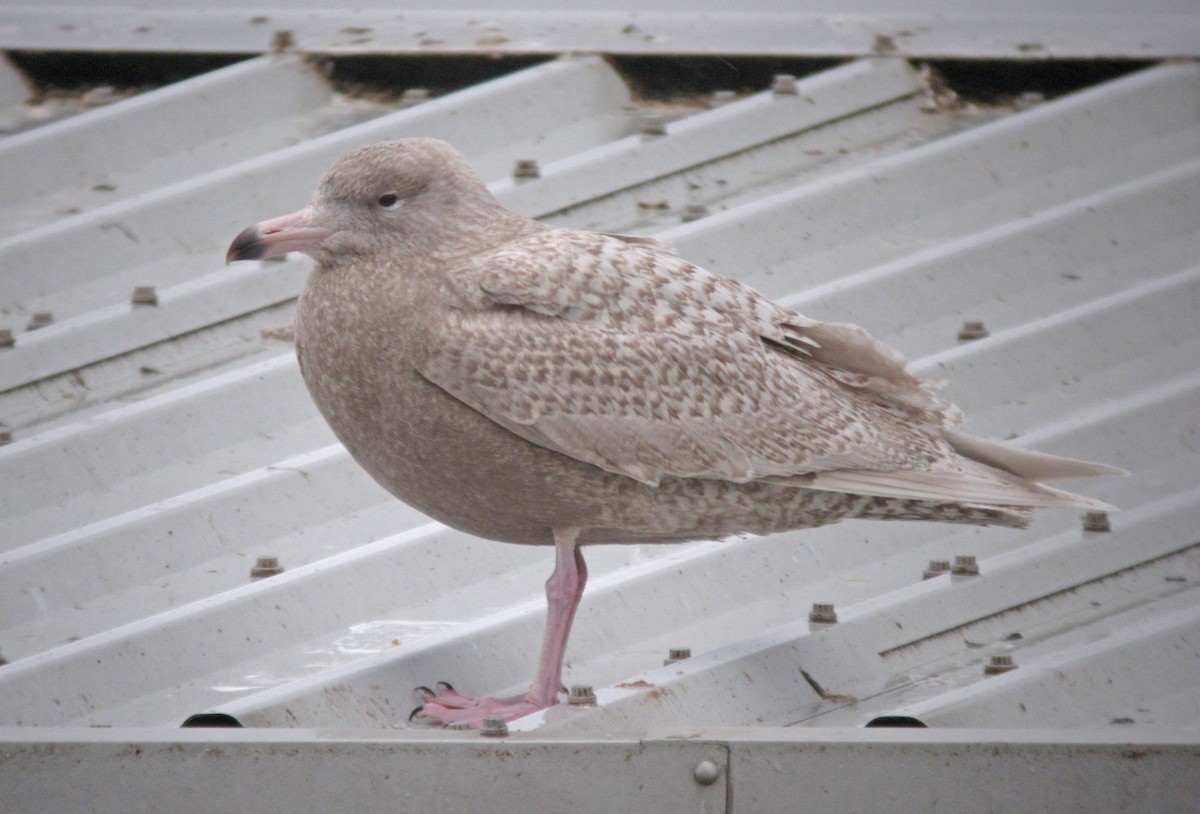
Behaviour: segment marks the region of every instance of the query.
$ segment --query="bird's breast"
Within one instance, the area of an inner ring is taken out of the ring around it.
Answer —
[[[348,299],[319,284],[306,287],[297,309],[296,342],[303,379],[321,414],[356,461],[388,491],[441,522],[483,537],[523,543],[551,543],[553,526],[579,524],[596,514],[605,501],[605,481],[620,478],[523,440],[426,380],[419,371],[433,332],[426,325],[438,306],[381,291],[368,306]],[[578,489],[580,483],[595,484],[595,489]]]

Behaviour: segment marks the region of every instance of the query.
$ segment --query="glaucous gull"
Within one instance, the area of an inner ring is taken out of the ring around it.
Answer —
[[[332,165],[305,209],[249,227],[231,243],[229,262],[303,251],[316,261],[298,302],[295,335],[300,368],[313,400],[349,453],[388,491],[437,520],[476,536],[511,543],[555,546],[556,566],[547,583],[548,618],[535,678],[527,694],[511,698],[475,698],[449,688],[427,693],[417,717],[477,723],[490,714],[512,719],[556,703],[568,633],[587,578],[582,549],[586,544],[678,542],[817,526],[851,518],[920,520],[1022,526],[1034,507],[1104,508],[1104,504],[1043,485],[1046,479],[1121,473],[1113,467],[1011,448],[961,434],[959,411],[906,369],[902,356],[855,325],[816,321],[773,303],[747,286],[697,267],[654,239],[555,228],[502,208],[461,155],[442,141],[420,138],[381,143],[352,151]]]

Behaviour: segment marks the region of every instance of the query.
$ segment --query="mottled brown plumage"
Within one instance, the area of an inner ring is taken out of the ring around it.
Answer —
[[[304,250],[317,260],[298,304],[296,338],[303,377],[319,409],[355,459],[396,496],[453,527],[507,543],[556,544],[558,564],[550,585],[551,616],[537,681],[522,699],[473,699],[448,691],[430,700],[425,713],[441,719],[476,720],[488,711],[513,716],[553,703],[560,684],[562,649],[584,578],[579,543],[679,541],[816,526],[848,518],[895,518],[1022,526],[1031,507],[1102,505],[1029,480],[1118,472],[1110,467],[1010,449],[956,433],[959,411],[906,371],[903,358],[856,326],[817,322],[770,302],[749,287],[698,268],[654,240],[553,228],[501,208],[459,154],[435,139],[410,139],[358,149],[334,164],[305,210],[249,228],[230,246],[230,260]]]

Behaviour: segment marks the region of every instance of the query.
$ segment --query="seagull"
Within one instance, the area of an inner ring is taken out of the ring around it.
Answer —
[[[1116,467],[1014,448],[963,434],[961,412],[908,370],[903,356],[856,325],[812,320],[737,282],[694,265],[658,239],[558,228],[504,209],[458,151],[439,140],[415,137],[353,149],[328,170],[305,209],[247,227],[231,242],[226,262],[303,252],[315,261],[298,300],[294,338],[302,377],[323,417],[355,460],[390,493],[440,522],[473,535],[506,543],[554,546],[555,566],[546,586],[548,615],[534,679],[527,693],[507,698],[470,696],[443,682],[437,691],[418,688],[424,704],[409,717],[435,723],[519,717],[558,703],[567,638],[587,580],[585,545],[672,543],[820,526],[852,518],[1025,526],[1034,508],[1112,508],[1043,483],[1056,478],[1124,474]]]

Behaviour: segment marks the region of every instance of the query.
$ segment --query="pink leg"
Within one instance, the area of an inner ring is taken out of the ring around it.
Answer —
[[[545,630],[536,673],[531,687],[525,695],[512,698],[478,698],[460,693],[447,687],[436,695],[429,694],[423,707],[415,713],[415,717],[436,719],[442,722],[465,721],[478,725],[486,716],[502,716],[509,721],[557,703],[557,694],[562,688],[562,668],[567,640],[587,580],[587,571],[581,551],[576,545],[579,529],[554,529],[556,559],[555,568],[546,584],[548,610]]]

